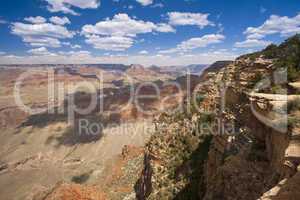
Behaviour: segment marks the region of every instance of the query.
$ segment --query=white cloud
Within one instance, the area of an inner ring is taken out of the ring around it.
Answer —
[[[0,19],[0,24],[7,24],[8,22],[6,20],[2,19]]]
[[[59,53],[60,55],[71,56],[87,56],[91,54],[89,51],[70,51],[66,52],[64,51],[60,51]]]
[[[247,38],[248,39],[263,39],[265,36],[261,34],[257,33],[253,33],[255,34],[248,35]]]
[[[170,49],[164,50],[160,50],[159,53],[162,54],[169,54],[176,53],[180,51],[178,48],[172,48]]]
[[[161,32],[176,32],[176,31],[171,25],[163,23],[159,23],[159,25],[158,23],[155,29],[156,31]]]
[[[94,48],[98,49],[114,51],[123,51],[129,48],[133,45],[134,42],[132,38],[128,37],[118,36],[108,36],[102,37],[97,35],[93,35],[86,38],[88,39],[85,40],[87,44],[89,44],[93,45]]]
[[[236,42],[234,46],[234,47],[243,48],[251,48],[260,47],[264,47],[272,43],[270,42],[272,41],[267,41],[256,39],[248,39],[242,42]]]
[[[141,20],[136,20],[131,18],[126,14],[118,14],[113,17],[113,19],[106,19],[105,21],[101,21],[97,23],[94,25],[85,25],[82,29],[82,33],[85,34],[89,34],[108,35],[129,36],[134,37],[132,36],[136,36],[136,34],[152,32],[156,27],[154,23],[150,22],[146,22]]]
[[[63,45],[68,46],[73,49],[78,49],[82,48],[80,45],[76,44],[72,45],[74,44],[71,44],[71,42],[62,42]]]
[[[147,6],[153,3],[153,0],[135,0],[138,2],[142,5],[145,6]]]
[[[128,55],[120,54],[114,55],[108,54],[101,56],[94,56],[85,51],[72,52],[59,52],[58,54],[42,55],[37,55],[22,57],[16,56],[14,55],[9,57],[7,56],[0,56],[0,64],[47,64],[51,63],[56,64],[58,63],[63,64],[75,63],[73,64],[100,63],[117,63],[128,64],[137,63],[149,66],[153,64],[156,65],[168,66],[173,65],[185,65],[198,63],[201,64],[209,64],[219,60],[230,60],[235,59],[238,55],[228,52],[217,51],[204,53],[194,54],[187,54],[175,56],[170,56],[158,54],[156,55]]]
[[[163,8],[165,6],[161,3],[157,3],[151,6],[153,8]]]
[[[11,32],[13,34],[17,35],[21,37],[25,43],[29,43],[32,46],[39,46],[56,47],[60,47],[61,45],[59,39],[72,38],[75,34],[74,32],[70,31],[66,28],[63,26],[50,23],[28,24],[27,23],[15,22],[16,23],[12,23]]]
[[[42,24],[46,22],[47,21],[44,17],[38,16],[34,17],[28,17],[24,18],[25,21],[35,24]]]
[[[273,34],[279,34],[282,36],[287,36],[298,33],[300,32],[300,14],[299,14],[294,17],[288,18],[290,17],[285,16],[281,17],[276,15],[271,15],[269,19],[264,22],[261,26],[257,27],[248,27],[246,31],[243,33],[247,35],[247,38],[252,38],[252,39],[256,38],[256,39],[265,37],[265,36]]]
[[[66,17],[61,17],[63,18],[56,16],[53,17],[52,18],[51,16],[50,21],[55,24],[60,25],[70,24],[71,23],[69,19]]]
[[[71,43],[69,42],[62,42],[62,44],[67,46],[71,46]]]
[[[261,6],[260,9],[260,13],[262,14],[266,12],[267,10],[267,9]]]
[[[143,50],[138,53],[140,54],[144,54],[145,55],[149,53],[148,51],[144,50]]]
[[[0,55],[2,55],[7,54],[5,52],[1,51],[0,50]]]
[[[19,36],[23,37],[24,36],[42,36],[46,37],[63,38],[71,38],[75,35],[73,34],[75,33],[71,32],[64,27],[62,26],[49,23],[37,24],[28,24],[17,22],[12,24],[12,33]]]
[[[189,51],[194,49],[206,47],[211,44],[216,44],[222,42],[225,38],[225,36],[220,34],[208,34],[210,35],[205,35],[201,37],[192,38],[177,45],[177,46],[178,47],[165,50],[159,51],[159,53],[164,54],[168,54],[180,52],[184,52]]]
[[[99,7],[100,5],[100,1],[96,0],[43,0],[45,1],[49,4],[48,7],[47,7],[50,12],[61,12],[74,15],[78,15],[79,14],[70,8],[72,7],[77,7],[83,9],[94,9]]]
[[[37,62],[43,63],[47,63],[47,61],[42,61],[43,59],[48,60],[48,63],[63,62],[69,62],[73,60],[82,60],[80,61],[86,60],[88,63],[88,61],[91,57],[91,53],[88,51],[60,51],[56,53],[48,51],[48,49],[44,47],[39,47],[41,48],[37,48],[26,51],[31,54],[33,55],[31,56],[23,57],[30,60],[34,60]]]
[[[169,24],[174,25],[195,25],[199,27],[200,28],[204,28],[204,27],[209,25],[213,26],[214,24],[208,20],[208,18],[209,14],[196,13],[192,13],[186,12],[187,13],[181,12],[169,12],[168,14],[169,20]]]
[[[126,7],[130,10],[134,9],[134,6],[132,5],[130,5]]]
[[[161,23],[162,24],[155,24],[151,22],[144,21],[131,18],[126,14],[117,14],[112,19],[108,19],[99,22],[94,25],[87,25],[83,26],[81,33],[87,38],[86,41],[88,44],[92,44],[95,48],[100,49],[117,51],[121,51],[126,49],[132,46],[134,42],[133,39],[139,34],[150,33],[155,31],[160,32],[176,32],[170,25]]]
[[[76,44],[75,45],[71,45],[71,48],[74,49],[80,49],[82,47],[80,45]]]
[[[26,36],[22,38],[25,43],[29,43],[32,46],[39,47],[37,46],[44,47],[51,47],[56,48],[61,47],[61,43],[58,39],[54,38],[46,37],[39,37],[33,36],[35,37],[30,36]]]
[[[30,53],[36,55],[48,55],[51,53],[46,49],[48,48],[42,47],[38,48],[37,48],[29,50],[28,53]]]
[[[225,36],[220,34],[211,34],[207,35],[202,36],[204,37],[192,38],[190,39],[181,43],[179,46],[180,49],[186,50],[190,50],[198,48],[206,47],[211,44],[214,44],[222,42],[225,38]]]
[[[26,57],[20,56],[16,56],[18,55],[9,54],[11,55],[6,55],[2,56],[3,61],[5,62],[2,63],[9,63],[7,64],[13,63],[17,63],[21,64],[23,63],[19,61],[21,60],[17,61],[15,60],[18,59],[22,59]],[[10,62],[5,61],[6,60],[10,60]],[[1,59],[0,61],[1,63]]]
[[[248,27],[244,33],[246,36],[246,40],[244,41],[235,43],[234,47],[247,48],[264,47],[270,44],[272,42],[263,40],[266,36],[274,34],[280,34],[280,36],[284,37],[292,35],[298,33],[300,33],[300,14],[299,14],[294,17],[288,18],[290,17],[285,16],[281,17],[282,16],[272,15],[260,26],[258,27]]]

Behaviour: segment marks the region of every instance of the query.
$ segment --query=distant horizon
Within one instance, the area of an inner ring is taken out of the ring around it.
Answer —
[[[56,63],[48,63],[38,64],[40,63],[32,64],[25,63],[21,64],[0,64],[0,68],[2,66],[10,66],[15,65],[19,66],[26,65],[121,65],[125,66],[140,65],[144,67],[148,67],[155,66],[162,67],[179,66],[183,66],[200,65],[211,65],[215,63],[215,62],[211,63],[196,63],[184,65],[156,65],[154,64],[150,65],[146,65],[135,63],[130,64],[114,63]],[[235,61],[233,60],[219,60],[222,61]],[[218,62],[220,61],[215,61]]]
[[[229,56],[221,56],[215,55],[213,59],[211,58],[205,58],[205,54],[201,60],[206,60],[202,62],[201,61],[197,62],[199,57],[199,55],[184,55],[183,57],[169,56],[149,56],[146,58],[141,58],[140,56],[134,57],[130,57],[128,58],[120,56],[105,58],[106,62],[104,62],[102,57],[95,57],[91,60],[97,60],[93,62],[75,61],[72,62],[73,59],[76,59],[76,55],[71,58],[65,57],[60,61],[56,60],[56,62],[48,62],[45,56],[35,56],[33,62],[31,57],[27,57],[11,55],[0,55],[0,65],[57,65],[76,64],[80,65],[89,64],[117,64],[128,65],[139,64],[145,66],[150,66],[154,65],[159,66],[180,66],[195,65],[193,64],[200,65],[198,64],[207,65],[212,64],[218,61],[230,60],[234,60],[241,55],[233,56],[235,57]],[[120,60],[119,61],[112,62],[115,60]],[[136,60],[140,60],[140,62],[136,62]],[[178,61],[179,57],[182,60]],[[108,61],[111,60],[111,62]],[[157,61],[155,62],[152,61]]]

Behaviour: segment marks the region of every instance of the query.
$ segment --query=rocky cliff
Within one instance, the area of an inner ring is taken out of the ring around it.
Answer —
[[[205,70],[201,78],[202,82],[192,91],[195,98],[187,99],[183,109],[174,113],[165,113],[156,119],[156,131],[145,148],[144,169],[136,186],[136,190],[138,199],[204,199],[208,200],[221,199],[297,199],[299,191],[299,180],[300,148],[299,133],[300,101],[298,96],[300,75],[300,36],[296,35],[278,46],[270,45],[263,51],[242,56],[233,62],[226,62],[216,68]]]

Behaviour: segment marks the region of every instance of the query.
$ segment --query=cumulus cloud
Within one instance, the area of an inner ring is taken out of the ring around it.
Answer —
[[[161,3],[157,3],[151,6],[153,8],[163,8],[165,6]]]
[[[71,56],[89,56],[91,53],[88,51],[60,51],[58,52],[60,55]]]
[[[41,36],[59,38],[71,38],[75,35],[73,34],[75,33],[71,32],[64,27],[62,26],[49,23],[37,24],[27,24],[19,22],[15,22],[17,23],[13,23],[12,29],[12,33],[16,35],[23,36]]]
[[[80,49],[82,47],[80,45],[76,44],[75,45],[71,45],[71,48],[74,49]]]
[[[126,8],[130,10],[134,9],[134,6],[132,5],[127,5],[129,6],[124,6],[124,8]]]
[[[87,44],[89,44],[93,45],[94,48],[99,49],[113,51],[123,51],[127,49],[132,46],[134,42],[132,38],[128,37],[118,36],[107,36],[103,37],[96,35],[91,35],[93,36],[88,36],[86,40],[85,40]]]
[[[157,25],[155,29],[156,31],[161,32],[176,32],[176,31],[171,25],[164,23],[161,23],[157,24]]]
[[[153,0],[136,0],[137,2],[144,6],[147,6],[152,4],[153,2]]]
[[[94,25],[85,25],[82,29],[82,33],[85,34],[89,34],[108,35],[129,36],[136,36],[136,34],[153,32],[152,31],[157,27],[154,23],[150,22],[146,22],[141,20],[136,20],[131,18],[126,14],[117,14],[111,20],[109,19],[104,20],[106,21],[101,21],[97,23]]]
[[[162,24],[155,24],[151,22],[144,21],[131,18],[126,14],[117,14],[112,19],[108,19],[99,22],[94,25],[87,25],[83,26],[81,33],[87,38],[86,41],[88,44],[92,44],[95,48],[100,49],[117,51],[121,51],[126,49],[132,46],[134,42],[133,39],[139,34],[150,33],[155,31],[160,32],[176,32],[170,25],[161,23]]]
[[[144,50],[140,51],[139,54],[141,54],[145,55],[149,53],[148,51]]]
[[[186,50],[190,50],[198,48],[206,47],[211,44],[214,44],[222,42],[225,38],[225,36],[220,34],[210,34],[208,35],[204,35],[206,36],[196,38],[192,38],[186,41],[182,42],[179,46],[180,49]]]
[[[32,46],[36,47],[40,46],[41,47],[49,47],[56,48],[61,47],[61,43],[57,38],[45,37],[30,36],[26,36],[22,38],[25,43],[29,43]]]
[[[264,47],[272,43],[270,42],[272,41],[267,41],[256,39],[248,39],[242,42],[236,42],[234,46],[240,48],[251,48],[260,47]]]
[[[281,17],[282,16],[272,15],[260,26],[258,27],[248,27],[244,33],[246,36],[246,40],[242,42],[238,42],[234,45],[237,47],[262,47],[266,46],[272,42],[263,40],[262,39],[269,35],[276,34],[278,34],[283,37],[289,36],[298,33],[300,33],[300,14],[299,14],[294,17],[288,18],[290,17],[285,16]]]
[[[37,48],[29,50],[28,53],[30,53],[36,55],[49,55],[50,53],[47,48],[43,47],[39,47],[41,48]]]
[[[177,45],[177,47],[175,48],[164,50],[159,51],[159,53],[164,54],[168,54],[180,52],[186,52],[194,49],[206,47],[211,44],[216,44],[222,42],[225,38],[225,36],[220,34],[210,34],[200,37],[192,38],[188,40],[184,41]]]
[[[83,9],[94,9],[99,7],[100,5],[100,1],[98,0],[43,0],[46,1],[48,3],[48,7],[47,7],[50,12],[61,12],[74,15],[80,15],[72,9],[71,8],[71,7],[75,7]]]
[[[16,23],[12,23],[11,32],[13,34],[21,37],[25,43],[29,43],[32,46],[39,46],[56,47],[60,47],[61,45],[59,39],[72,38],[75,34],[74,32],[70,31],[66,28],[64,26],[50,23],[33,23],[31,24],[19,22],[14,22]]]
[[[249,37],[254,38],[256,38],[256,36],[263,37],[273,34],[279,34],[282,36],[287,36],[298,33],[300,32],[300,14],[299,14],[294,17],[288,18],[290,17],[285,16],[281,17],[276,15],[271,15],[269,19],[264,22],[261,26],[257,27],[248,27],[244,34],[246,34],[249,39]]]
[[[88,59],[90,57],[91,53],[88,51],[60,51],[56,53],[48,51],[48,49],[44,47],[40,47],[40,48],[31,49],[27,51],[29,53],[33,55],[31,56],[37,56],[47,58],[50,56],[52,60],[52,58],[58,59],[63,58],[69,58],[71,59],[75,57],[79,57],[83,58],[84,57]],[[54,63],[52,62],[54,61],[50,62],[48,63]]]
[[[61,17],[55,16],[50,18],[50,22],[54,23],[52,24],[62,25],[69,24],[71,23],[69,19],[66,17]]]
[[[169,54],[176,53],[180,51],[180,49],[176,48],[170,48],[172,49],[160,50],[159,53],[162,54]]]
[[[204,27],[209,25],[213,26],[214,24],[210,21],[208,19],[209,14],[196,13],[182,12],[169,12],[168,14],[169,20],[169,24],[174,25],[181,25],[179,26],[188,25],[195,25],[199,27],[200,28],[204,28]]]
[[[47,52],[48,54],[48,50],[44,47],[39,47],[41,48],[31,49],[28,51],[27,52],[29,53],[41,55],[39,54],[45,54]]]
[[[71,44],[71,42],[62,42],[63,45],[68,46],[73,49],[78,49],[82,48],[81,45],[75,44]]]
[[[71,43],[69,42],[62,42],[62,44],[67,46],[71,46]]]
[[[34,17],[28,17],[24,18],[25,21],[35,24],[41,24],[46,22],[47,21],[44,17],[38,16]]]

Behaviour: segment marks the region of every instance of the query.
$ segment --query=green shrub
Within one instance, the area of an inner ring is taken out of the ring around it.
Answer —
[[[287,105],[287,109],[289,113],[294,112],[292,111],[300,110],[300,98],[297,98],[291,101],[288,101]]]
[[[295,126],[300,124],[300,118],[296,116],[289,116],[288,118],[287,125],[289,129],[291,129],[295,127]]]
[[[271,93],[274,94],[287,94],[287,90],[285,89],[280,85],[274,85],[276,86],[272,86],[271,89]]]
[[[269,59],[276,58],[278,56],[278,52],[277,47],[275,44],[269,44],[271,45],[267,46],[263,53],[265,57]]]
[[[253,162],[258,161],[258,162],[261,161],[265,161],[267,160],[266,153],[265,154],[266,147],[264,143],[256,141],[254,141],[251,147],[250,153],[248,154],[247,158],[248,160]]]
[[[205,112],[201,113],[200,119],[200,123],[213,123],[215,119],[215,113],[211,112]]]
[[[255,73],[254,77],[251,79],[248,85],[248,87],[253,87],[259,82],[263,80],[263,75],[262,74],[258,72],[259,73]]]
[[[76,176],[72,177],[72,182],[80,184],[84,183],[89,179],[90,175],[90,173],[86,173]]]
[[[205,95],[203,94],[197,94],[196,98],[196,102],[199,106],[204,100],[205,98]]]
[[[291,81],[295,81],[300,78],[300,71],[296,68],[292,66],[288,66],[287,69],[288,69],[287,72],[287,77],[288,81],[293,82]]]

